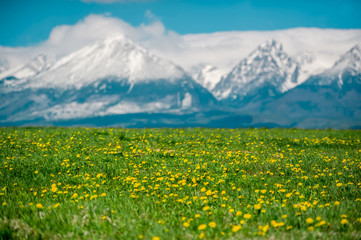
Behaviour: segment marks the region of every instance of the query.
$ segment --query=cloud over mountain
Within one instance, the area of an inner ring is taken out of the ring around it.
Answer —
[[[260,44],[270,39],[274,39],[282,43],[286,52],[292,57],[300,56],[312,51],[315,61],[311,64],[320,68],[319,72],[331,66],[338,57],[361,39],[361,30],[346,30],[303,28],[273,31],[220,32],[205,34],[195,34],[181,35],[171,30],[165,28],[162,22],[156,18],[149,22],[134,26],[118,18],[109,16],[92,14],[73,25],[61,25],[56,27],[51,31],[47,40],[37,45],[26,47],[13,48],[4,46],[0,46],[0,55],[8,61],[10,68],[24,64],[36,56],[42,53],[55,58],[59,58],[95,41],[103,39],[108,36],[123,34],[138,44],[150,50],[161,57],[169,59],[188,70],[199,64],[216,66],[222,71],[228,71],[241,59],[245,57]]]

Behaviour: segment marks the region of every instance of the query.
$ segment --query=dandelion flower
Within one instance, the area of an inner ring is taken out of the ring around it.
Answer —
[[[307,218],[306,221],[307,224],[312,224],[314,222],[313,218]]]
[[[204,208],[203,206],[203,211],[206,211],[210,209],[210,207],[209,206],[205,206]]]
[[[242,227],[240,225],[236,225],[232,227],[232,232],[238,232]]]
[[[215,222],[211,222],[208,224],[211,228],[215,228],[216,227],[216,223]]]
[[[44,208],[42,204],[41,203],[37,203],[39,204],[36,204],[36,206],[39,210],[40,209]]]
[[[202,224],[198,226],[198,230],[203,230],[207,228],[207,225],[206,224]]]
[[[348,220],[346,219],[342,219],[341,222],[342,225],[344,225],[348,223]]]

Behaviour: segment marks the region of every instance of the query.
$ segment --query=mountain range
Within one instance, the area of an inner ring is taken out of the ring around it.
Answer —
[[[274,127],[337,128],[357,128],[361,126],[361,50],[359,44],[353,47],[339,58],[331,68],[315,75],[310,70],[313,60],[312,52],[292,59],[277,40],[270,40],[259,46],[225,74],[214,66],[207,65],[198,67],[198,73],[189,73],[171,61],[157,56],[124,36],[113,36],[96,42],[58,59],[51,58],[44,54],[39,55],[23,66],[13,69],[0,72],[0,124],[5,126],[12,125],[91,125],[102,126],[109,125],[131,127],[164,126],[245,127],[260,126]]]

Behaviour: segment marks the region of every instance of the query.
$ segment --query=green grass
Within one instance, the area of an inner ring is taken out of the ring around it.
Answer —
[[[273,129],[129,129],[85,128],[0,128],[0,239],[22,238],[39,239],[141,239],[238,239],[243,238],[266,239],[361,239],[361,131]]]

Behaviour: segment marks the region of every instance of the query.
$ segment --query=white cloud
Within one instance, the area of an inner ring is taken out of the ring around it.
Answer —
[[[295,58],[307,50],[314,54],[320,67],[330,67],[338,57],[360,41],[361,37],[361,30],[346,30],[303,28],[274,31],[220,32],[208,34],[198,34],[180,35],[173,31],[166,29],[160,20],[148,10],[145,14],[149,21],[138,26],[133,26],[118,18],[101,15],[91,15],[73,25],[62,25],[54,28],[46,41],[36,46],[15,48],[5,47],[0,47],[0,56],[6,59],[12,67],[26,62],[31,58],[40,53],[44,53],[56,58],[61,57],[86,45],[110,35],[123,34],[147,49],[160,56],[171,60],[190,72],[196,66],[209,64],[219,67],[224,73],[246,56],[260,44],[270,39],[275,39],[283,43],[285,51]]]
[[[148,9],[145,13],[144,15],[148,21],[152,22],[156,21],[160,21],[160,18],[156,16]]]

